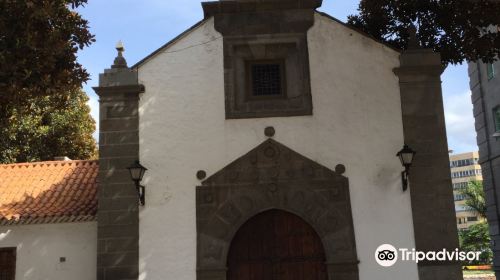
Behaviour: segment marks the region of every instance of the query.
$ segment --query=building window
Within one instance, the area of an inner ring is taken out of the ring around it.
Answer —
[[[494,64],[490,63],[487,63],[487,67],[486,65],[487,70],[487,74],[488,80],[490,80],[494,78],[495,74],[495,69]]]
[[[263,118],[313,115],[307,43],[307,37],[297,34],[272,39],[265,37],[265,41],[255,36],[224,39],[224,58],[225,102],[226,119]]]
[[[450,165],[452,167],[458,167],[469,166],[477,163],[477,159],[472,159],[473,158],[469,159],[457,160],[451,162]]]
[[[468,183],[469,182],[462,182],[458,183],[454,183],[453,185],[453,189],[455,190],[459,190],[464,189],[467,187]]]
[[[478,221],[478,217],[467,217],[467,221],[469,222]]]
[[[0,280],[15,280],[16,255],[16,248],[0,248]]]
[[[494,122],[495,126],[495,132],[500,132],[500,106],[497,106],[493,111]]]
[[[284,63],[281,61],[252,61],[248,62],[247,73],[249,76],[248,89],[248,93],[247,97],[250,99],[259,98],[269,98],[284,97],[286,87],[284,82],[285,78]]]

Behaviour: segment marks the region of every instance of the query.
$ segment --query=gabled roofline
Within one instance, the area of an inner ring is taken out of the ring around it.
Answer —
[[[340,20],[324,12],[319,11],[315,11],[319,14],[342,25],[347,28],[352,30],[362,35],[363,36],[368,38],[395,51],[399,53],[403,52],[404,51],[391,45],[386,42],[380,40],[367,33],[360,29],[343,22]]]
[[[187,35],[205,23],[213,17],[209,17],[199,21],[195,24],[180,34],[157,49],[130,67],[132,69],[136,69],[153,57],[164,49],[169,47],[174,44]],[[403,50],[397,48],[387,43],[377,39],[365,32],[353,26],[349,25],[334,17],[324,12],[319,11],[315,11],[315,12],[348,28],[370,39],[395,51],[399,53],[403,53]]]
[[[182,38],[190,33],[209,20],[211,18],[207,18],[202,20],[201,20],[177,36],[160,47],[130,67],[132,69],[136,69],[160,52],[164,49],[169,47],[174,44]]]

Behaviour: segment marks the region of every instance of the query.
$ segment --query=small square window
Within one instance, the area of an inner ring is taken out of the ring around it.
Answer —
[[[298,116],[308,116],[313,114],[307,46],[307,38],[299,33],[271,39],[265,36],[266,43],[261,42],[260,36],[225,39],[224,63],[225,99],[226,119],[264,118]]]
[[[248,89],[248,95],[249,99],[285,97],[285,82],[284,63],[281,61],[251,61],[247,63]]]
[[[494,78],[495,74],[495,69],[494,64],[490,63],[488,63],[487,66],[487,74],[488,80],[490,80]]]

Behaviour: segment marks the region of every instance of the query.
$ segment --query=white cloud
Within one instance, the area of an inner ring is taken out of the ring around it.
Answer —
[[[475,151],[477,150],[476,135],[474,124],[473,109],[470,96],[471,96],[470,90],[461,94],[447,95],[444,96],[444,102],[447,132],[449,149],[453,150],[457,153]]]
[[[98,98],[96,95],[87,93],[87,94],[89,97],[88,105],[91,109],[91,115],[94,119],[96,123],[96,130],[93,136],[96,140],[97,142],[99,138],[99,105]]]

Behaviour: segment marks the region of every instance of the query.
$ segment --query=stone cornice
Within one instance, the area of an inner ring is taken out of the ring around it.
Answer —
[[[145,92],[145,88],[144,85],[139,84],[137,85],[115,86],[103,87],[92,87],[96,93],[101,99],[112,98],[113,100],[122,99],[138,98],[139,94]]]
[[[322,0],[290,0],[286,1],[269,0],[265,1],[246,2],[228,1],[221,1],[203,2],[202,5],[205,18],[207,18],[219,14],[244,13],[251,13],[261,11],[286,10],[299,9],[314,9],[319,8],[322,4]]]
[[[393,71],[396,75],[400,77],[408,75],[414,75],[435,76],[435,75],[439,76],[443,73],[446,68],[445,66],[441,65],[418,65],[412,66],[408,65],[410,66],[404,66],[396,68],[393,69]]]

